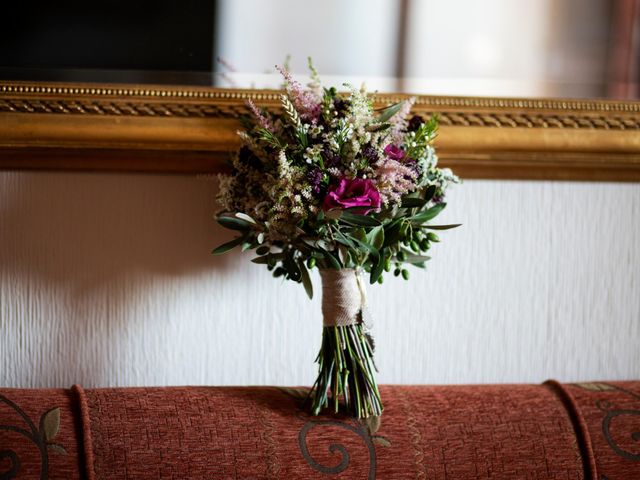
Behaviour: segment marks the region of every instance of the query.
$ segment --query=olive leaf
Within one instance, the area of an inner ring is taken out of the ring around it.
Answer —
[[[241,212],[238,212],[234,215],[238,218],[253,224],[257,224],[257,222],[250,216],[246,214]]]
[[[412,224],[416,225],[420,225],[434,218],[446,207],[446,203],[442,203],[432,207],[413,216],[409,218]]]
[[[60,409],[57,407],[46,412],[41,416],[40,421],[39,429],[41,434],[44,438],[46,442],[51,442],[57,434],[59,430],[60,422]]]
[[[343,211],[339,221],[354,226],[371,227],[375,227],[381,225],[380,221],[372,217],[366,215],[356,214],[347,211]]]
[[[225,253],[230,250],[244,242],[246,236],[240,236],[213,249],[211,253],[214,255],[219,255]]]
[[[371,124],[365,127],[366,132],[378,132],[383,131],[393,126],[389,123],[380,123],[378,124]]]
[[[381,225],[374,228],[367,234],[367,240],[373,247],[377,249],[381,249],[384,244],[385,235],[383,226]]]
[[[337,258],[328,251],[323,249],[322,252],[324,255],[327,261],[332,268],[337,269],[337,270],[341,268],[341,265]]]
[[[435,230],[445,230],[449,229],[456,228],[462,225],[463,224],[449,224],[447,225],[426,225],[424,228]]]
[[[380,257],[376,259],[370,274],[370,283],[373,284],[379,279],[382,274],[386,260],[387,252],[385,248],[381,253]]]
[[[338,248],[338,257],[341,263],[346,267],[347,269],[350,261],[349,251],[344,245],[339,245]]]
[[[356,249],[357,248],[353,241],[352,241],[344,235],[341,231],[336,229],[335,232],[336,241],[352,249]]]
[[[435,194],[437,189],[435,185],[430,185],[430,186],[426,188],[424,196],[425,201],[427,202],[431,200],[433,198]]]
[[[362,241],[352,236],[351,235],[351,240],[356,244],[360,251],[361,251],[365,254],[367,253],[376,259],[380,256],[379,252],[374,246],[367,243],[366,238]]]
[[[301,280],[305,290],[310,300],[313,298],[313,287],[308,270],[304,262],[300,259],[298,259],[298,265],[300,270],[301,276]]]
[[[431,257],[429,256],[416,255],[412,254],[408,254],[406,257],[405,261],[406,263],[415,264],[419,264],[427,261],[431,259]]]
[[[267,255],[262,256],[256,257],[250,260],[252,263],[259,264],[268,264],[269,260],[269,256]]]
[[[226,228],[234,230],[239,230],[243,231],[248,229],[251,227],[251,223],[245,220],[238,218],[227,216],[221,216],[216,219],[219,224]]]
[[[423,207],[429,201],[424,199],[412,197],[408,197],[403,199],[402,198],[401,207],[404,208],[408,208]]]
[[[297,263],[294,259],[292,253],[284,257],[283,261],[283,265],[286,270],[289,277],[292,281],[300,282],[302,274],[299,267]]]
[[[386,108],[376,120],[378,123],[382,123],[386,122],[399,112],[405,102],[399,102]]]

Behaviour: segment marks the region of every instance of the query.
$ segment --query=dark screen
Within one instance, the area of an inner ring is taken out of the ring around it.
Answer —
[[[31,72],[70,71],[83,72],[113,70],[137,72],[133,76],[158,74],[172,72],[179,77],[181,72],[196,72],[211,73],[214,54],[215,1],[192,0],[166,1],[113,0],[101,2],[58,1],[40,2],[6,2],[2,7],[3,27],[0,31],[0,68],[4,78],[8,79],[7,72]]]

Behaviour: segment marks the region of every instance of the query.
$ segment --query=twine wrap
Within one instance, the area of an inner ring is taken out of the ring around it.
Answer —
[[[320,269],[322,284],[322,303],[323,323],[324,327],[353,325],[360,323],[362,313],[366,306],[366,295],[360,271],[355,269]]]

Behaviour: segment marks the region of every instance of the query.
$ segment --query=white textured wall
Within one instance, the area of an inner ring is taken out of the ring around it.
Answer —
[[[301,287],[282,283],[238,253],[217,259],[209,255],[210,249],[229,236],[213,223],[215,182],[184,176],[0,172],[0,385],[28,387],[67,386],[78,381],[86,386],[192,384],[311,384],[315,375],[314,357],[320,341],[321,316],[318,298],[309,303]],[[371,288],[370,299],[374,315],[381,383],[539,382],[551,376],[563,380],[640,378],[640,184],[618,184],[469,181],[452,192],[444,220],[465,223],[462,228],[444,233],[427,273],[414,269],[411,282],[393,281]]]

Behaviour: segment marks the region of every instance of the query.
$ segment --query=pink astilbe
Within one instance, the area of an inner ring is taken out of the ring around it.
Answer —
[[[269,118],[264,115],[253,102],[250,98],[247,102],[246,102],[257,122],[261,127],[273,133],[275,130],[273,125]]]
[[[315,92],[305,89],[301,84],[292,77],[289,71],[277,65],[276,67],[285,79],[285,88],[290,99],[300,116],[302,120],[313,123],[316,123],[321,113],[321,99]]]
[[[407,118],[415,102],[415,98],[411,97],[403,102],[403,104],[399,111],[390,119],[391,126],[389,130],[389,140],[393,143],[402,143],[403,137],[407,129],[408,122]]]
[[[375,180],[382,202],[386,206],[393,204],[400,203],[402,196],[416,189],[417,172],[412,168],[396,160],[385,158],[376,163]]]

